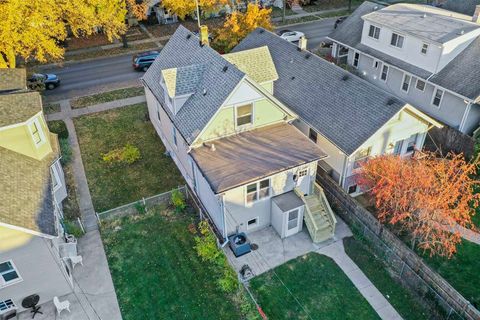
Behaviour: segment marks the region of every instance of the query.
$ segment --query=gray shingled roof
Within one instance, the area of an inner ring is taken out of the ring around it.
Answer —
[[[480,93],[480,72],[471,70],[480,70],[480,43],[478,38],[473,42],[460,54],[451,61],[438,73],[432,77],[432,73],[428,71],[376,50],[365,45],[361,44],[361,39],[363,24],[362,16],[375,10],[379,10],[382,6],[371,2],[365,1],[362,5],[357,8],[336,30],[329,35],[329,38],[361,51],[405,71],[424,79],[431,77],[429,81],[473,100],[479,99]]]
[[[406,105],[405,103],[392,95],[368,82],[321,58],[308,52],[298,50],[297,46],[286,41],[272,33],[261,29],[257,29],[244,39],[234,50],[236,52],[262,46],[268,46],[280,78],[274,84],[274,96],[287,105],[303,119],[345,153],[350,155]]]
[[[446,10],[426,5],[411,4],[399,3],[372,12],[363,16],[363,19],[378,25],[382,25],[405,33],[440,43],[445,43],[458,37],[462,32],[467,33],[480,28],[480,25],[472,22],[470,17],[466,17],[462,15],[457,15],[457,17],[449,17],[450,12]]]
[[[201,131],[230,94],[243,78],[245,74],[223,58],[218,53],[208,46],[200,46],[198,39],[188,30],[181,25],[176,31],[142,79],[144,83],[160,101],[164,101],[163,92],[160,82],[161,71],[170,68],[177,68],[203,64],[205,68],[196,88],[195,92],[175,115],[166,107],[165,110],[181,134],[188,143],[192,143]],[[225,65],[229,68],[224,72]]]
[[[474,13],[476,5],[480,5],[480,0],[447,0],[445,4],[442,7],[445,9],[465,14],[472,16]]]

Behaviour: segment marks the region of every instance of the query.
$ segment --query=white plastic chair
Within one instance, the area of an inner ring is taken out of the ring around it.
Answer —
[[[76,267],[74,266],[80,263],[83,267],[83,259],[81,255],[76,255],[78,256],[72,256],[68,258],[71,260],[72,264],[72,268],[74,269]]]
[[[57,296],[56,295],[53,299],[53,302],[57,310],[59,316],[62,310],[68,310],[68,312],[71,312],[69,308],[70,308],[70,302],[67,300],[60,302]]]

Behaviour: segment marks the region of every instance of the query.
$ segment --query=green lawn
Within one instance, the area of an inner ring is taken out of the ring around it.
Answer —
[[[231,319],[246,319],[240,309],[254,311],[253,302],[240,291],[232,294],[227,294],[220,290],[217,284],[215,271],[209,263],[204,262],[198,257],[194,247],[195,243],[189,225],[196,222],[193,217],[182,214],[176,214],[171,210],[159,206],[149,210],[148,214],[127,217],[102,223],[102,237],[121,311],[124,320],[151,319],[200,319],[204,320]],[[250,313],[247,319],[258,319]]]
[[[165,148],[150,122],[145,120],[147,111],[146,104],[144,103],[80,117],[74,120],[88,182],[96,212],[100,212],[150,196],[170,190],[185,183],[182,176],[171,158],[164,154]],[[141,159],[130,165],[112,165],[102,161],[102,155],[114,149],[123,147],[129,143],[140,149]]]
[[[59,103],[44,103],[43,106],[43,110],[45,114],[49,114],[56,113],[61,111],[61,107]]]
[[[430,257],[427,255],[423,255],[424,260],[443,277],[468,300],[477,308],[480,308],[480,246],[469,241],[463,240],[461,245],[457,246],[458,252],[450,259],[438,257]]]
[[[72,109],[82,108],[93,105],[112,101],[137,96],[144,95],[144,87],[132,87],[128,88],[119,89],[111,91],[78,98],[71,101],[71,105]]]
[[[416,301],[416,297],[410,293],[407,289],[401,286],[395,279],[391,277],[382,261],[371,252],[366,245],[351,237],[343,239],[346,254],[353,260],[376,287],[389,301],[405,320],[413,320],[430,319],[430,315],[428,311],[424,309],[422,305]]]
[[[379,319],[377,314],[334,261],[328,257],[315,253],[311,253],[290,261],[274,269],[275,273],[271,271],[261,275],[251,280],[251,287],[260,305],[269,319],[319,319],[324,320],[335,319],[353,319],[358,320],[369,319]],[[286,288],[290,289],[291,295]],[[282,285],[281,280],[286,285]]]

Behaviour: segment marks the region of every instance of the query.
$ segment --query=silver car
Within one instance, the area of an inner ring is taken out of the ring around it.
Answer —
[[[297,42],[301,39],[300,38],[305,36],[303,32],[297,31],[284,31],[280,33],[280,37],[290,42]]]

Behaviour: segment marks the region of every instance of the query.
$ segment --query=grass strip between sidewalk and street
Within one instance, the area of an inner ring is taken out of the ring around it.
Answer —
[[[79,98],[73,99],[71,102],[71,108],[74,109],[82,108],[94,105],[113,101],[122,99],[144,95],[144,87],[131,87],[129,88],[124,88],[92,95],[88,96],[84,96]]]

